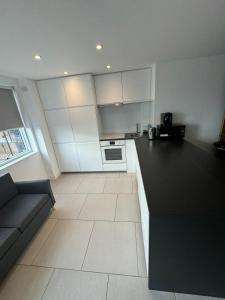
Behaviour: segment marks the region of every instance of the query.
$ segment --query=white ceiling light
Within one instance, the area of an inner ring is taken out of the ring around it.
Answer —
[[[106,68],[109,69],[112,67],[109,65],[107,65]]]
[[[34,59],[37,60],[41,60],[41,56],[37,54],[35,56],[34,54]]]
[[[64,75],[68,75],[68,72],[66,71],[65,70]]]
[[[115,106],[120,106],[122,104],[120,103],[115,103]]]
[[[102,50],[103,46],[102,44],[97,44],[96,47],[97,50]]]

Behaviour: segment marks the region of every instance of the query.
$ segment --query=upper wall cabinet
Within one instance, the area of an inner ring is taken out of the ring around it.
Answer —
[[[96,103],[95,98],[93,79],[91,75],[87,74],[89,75],[82,75],[63,78],[63,82],[67,100],[68,107],[81,106],[89,105],[93,105]]]
[[[124,102],[129,102],[146,101],[151,100],[151,84],[152,80],[151,75],[151,69],[141,69],[143,70],[138,70],[122,72],[122,78],[123,94],[123,98]]]
[[[95,77],[95,84],[97,99],[97,104],[100,105],[107,104],[118,103],[122,102],[122,92],[121,73],[111,73],[113,74],[109,74],[97,75]]]
[[[67,106],[66,96],[65,93],[62,79],[50,79],[48,80],[38,81],[37,84],[38,90],[45,110],[52,109],[63,108]]]

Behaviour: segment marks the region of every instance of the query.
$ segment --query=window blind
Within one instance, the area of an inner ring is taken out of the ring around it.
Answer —
[[[23,127],[23,125],[18,109],[14,96],[13,91],[12,89],[2,88],[0,88],[0,131],[1,131],[14,128],[18,128]]]

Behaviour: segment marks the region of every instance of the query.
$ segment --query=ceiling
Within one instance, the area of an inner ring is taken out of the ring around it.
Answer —
[[[65,70],[71,74],[90,73],[101,73],[106,72],[106,65],[111,64],[111,71],[117,71],[142,67],[146,67],[155,62],[212,55],[225,53],[225,0],[0,0],[0,74],[5,75],[37,79],[61,76]],[[94,48],[99,41],[104,47],[102,51],[98,51]],[[42,61],[34,61],[33,56],[38,53],[42,56]]]

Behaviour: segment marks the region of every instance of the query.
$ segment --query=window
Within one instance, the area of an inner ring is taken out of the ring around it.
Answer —
[[[0,166],[4,165],[13,160],[31,152],[31,148],[27,138],[26,133],[24,128],[14,128],[16,129],[12,129],[1,131],[0,132]]]

